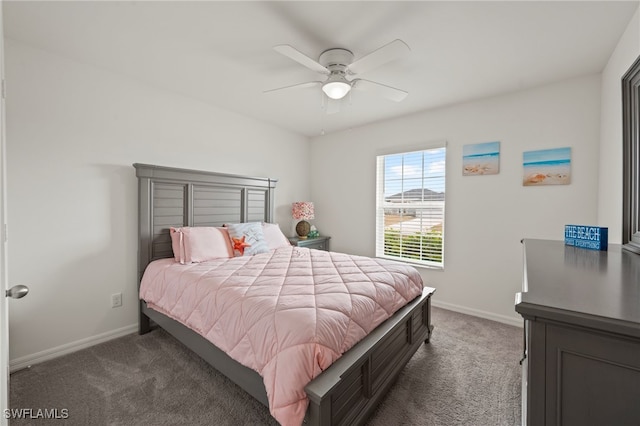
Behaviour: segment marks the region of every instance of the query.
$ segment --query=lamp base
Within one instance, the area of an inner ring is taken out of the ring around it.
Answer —
[[[296,232],[298,235],[300,239],[307,239],[307,237],[309,233],[311,228],[309,222],[302,220],[296,225]]]

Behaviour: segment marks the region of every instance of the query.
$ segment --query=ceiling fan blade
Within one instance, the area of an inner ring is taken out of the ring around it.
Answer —
[[[378,67],[386,63],[399,58],[410,52],[409,46],[403,41],[399,39],[396,39],[352,63],[348,67],[349,72],[353,74],[361,74]]]
[[[316,61],[289,45],[277,45],[273,49],[280,53],[308,68],[319,73],[325,74],[329,74],[330,72],[328,69]]]
[[[359,90],[363,90],[368,91],[377,95],[396,102],[399,102],[405,99],[408,94],[406,91],[388,86],[383,84],[361,79],[352,79],[353,87]]]
[[[299,89],[308,88],[320,85],[323,83],[320,81],[312,81],[310,82],[300,83],[288,86],[265,90],[263,93],[267,93],[277,91],[293,89]]]

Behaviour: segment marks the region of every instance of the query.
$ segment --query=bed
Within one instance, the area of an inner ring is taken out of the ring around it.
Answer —
[[[257,178],[140,164],[134,164],[139,184],[139,280],[152,261],[174,257],[169,228],[187,226],[221,226],[226,223],[259,222],[272,222],[276,181],[268,178]],[[315,425],[361,424],[370,415],[408,361],[423,342],[428,342],[433,328],[431,324],[430,299],[435,289],[424,287],[418,296],[377,327],[304,387],[309,402],[304,422]],[[191,328],[152,308],[140,300],[139,329],[140,334],[150,331],[152,322],[164,329],[259,401],[268,406],[267,392],[262,377],[255,371],[239,363]]]

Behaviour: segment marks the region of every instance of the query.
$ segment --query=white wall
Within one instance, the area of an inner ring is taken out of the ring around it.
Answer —
[[[276,194],[276,218],[286,232],[290,226],[290,202],[308,198],[310,188],[306,161],[290,161],[309,158],[309,143],[306,138],[103,70],[81,64],[7,40],[6,47],[9,246],[9,275],[11,284],[28,284],[32,290],[27,298],[12,302],[10,315],[11,359],[15,361],[38,354],[43,355],[103,334],[130,330],[137,322],[137,181],[132,163],[136,162],[275,178],[279,179]],[[110,308],[110,294],[123,292],[124,306],[114,309]]]
[[[595,223],[597,207],[597,185],[600,100],[600,75],[592,75],[538,88],[431,111],[312,139],[311,196],[316,205],[316,223],[321,233],[331,236],[331,250],[374,256],[375,213],[375,154],[394,148],[429,146],[432,141],[444,140],[448,141],[444,271],[420,269],[426,284],[437,288],[433,303],[507,322],[519,323],[514,307],[514,296],[522,285],[522,258],[521,237],[563,240],[564,225],[571,223]],[[522,187],[522,151],[567,146],[572,147],[572,184],[564,186]],[[501,141],[500,174],[488,176],[462,176],[462,145],[489,141]]]
[[[611,56],[602,74],[601,128],[600,139],[600,160],[598,211],[598,226],[609,226],[609,242],[614,243],[622,243],[622,187],[623,179],[622,174],[623,158],[622,112],[621,78],[631,66],[640,54],[640,11],[637,10]]]

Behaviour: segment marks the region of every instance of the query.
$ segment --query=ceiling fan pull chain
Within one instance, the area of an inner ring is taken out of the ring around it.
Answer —
[[[326,104],[327,100],[324,98],[326,98],[321,91],[321,96],[322,100],[321,101],[323,105],[321,109],[320,116],[320,136],[324,136],[325,132],[324,128],[326,111]]]

